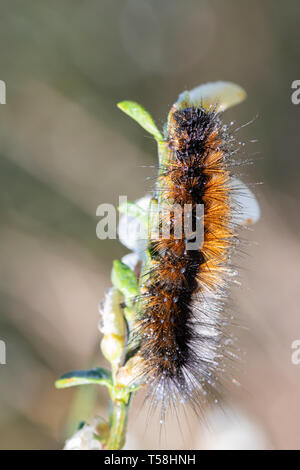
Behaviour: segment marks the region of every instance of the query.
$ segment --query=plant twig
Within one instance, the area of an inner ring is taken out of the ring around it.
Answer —
[[[125,443],[126,435],[127,418],[128,414],[130,400],[126,401],[118,399],[113,400],[113,408],[111,414],[111,423],[110,432],[108,440],[106,447],[107,450],[118,450],[122,449]]]

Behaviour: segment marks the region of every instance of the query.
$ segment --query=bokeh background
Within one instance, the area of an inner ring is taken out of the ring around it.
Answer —
[[[87,420],[95,414],[104,415],[108,397],[105,392],[94,387],[57,391],[53,385],[55,379],[68,370],[104,364],[99,349],[97,304],[109,284],[112,260],[126,253],[118,241],[99,241],[96,237],[96,207],[103,202],[117,204],[119,194],[135,200],[150,189],[156,163],[156,149],[152,138],[115,107],[117,102],[126,98],[138,101],[151,112],[159,126],[163,125],[169,108],[181,91],[207,81],[230,80],[242,85],[248,92],[247,102],[227,112],[226,119],[242,124],[254,121],[239,131],[239,138],[247,143],[246,152],[255,163],[243,169],[245,182],[259,183],[254,190],[262,207],[262,219],[245,237],[251,241],[247,256],[241,257],[243,285],[233,293],[236,312],[243,328],[238,332],[245,353],[240,379],[242,387],[232,389],[226,399],[225,413],[214,410],[209,418],[213,422],[209,429],[192,417],[191,430],[181,433],[176,422],[169,424],[162,440],[158,442],[158,423],[154,420],[148,424],[141,397],[137,397],[130,414],[128,448],[202,448],[227,447],[300,448],[300,367],[291,363],[291,341],[300,338],[299,291],[300,248],[299,243],[299,194],[300,148],[299,127],[300,107],[291,103],[291,82],[300,78],[300,14],[299,1],[263,0],[97,0],[62,0],[42,1],[2,0],[0,20],[0,78],[7,84],[7,105],[0,105],[0,198],[1,202],[0,243],[0,338],[7,343],[7,365],[0,365],[0,449],[58,449],[74,430],[78,421]]]

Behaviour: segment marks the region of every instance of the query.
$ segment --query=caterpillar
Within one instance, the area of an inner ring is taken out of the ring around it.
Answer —
[[[139,354],[142,358],[143,367],[140,374],[150,387],[150,394],[155,404],[161,401],[163,416],[168,408],[177,405],[178,401],[191,404],[196,411],[208,397],[218,401],[224,380],[226,359],[232,356],[228,326],[231,314],[226,308],[231,280],[235,273],[231,263],[232,255],[239,240],[238,227],[244,207],[240,188],[233,176],[236,156],[236,144],[229,127],[223,123],[220,103],[205,103],[202,86],[201,100],[193,98],[193,90],[188,96],[184,95],[170,110],[166,138],[166,156],[160,164],[155,196],[157,200],[183,209],[187,204],[191,209],[192,227],[197,223],[196,206],[203,205],[203,245],[197,250],[189,248],[184,230],[180,239],[175,236],[175,211],[169,221],[164,220],[164,215],[160,215],[159,224],[170,223],[170,237],[164,238],[156,233],[148,239],[147,248],[151,253],[151,258],[141,279],[142,293],[138,303],[138,316],[136,324],[136,333],[140,340]],[[253,219],[257,219],[258,209],[255,205]],[[245,197],[253,194],[249,190]]]

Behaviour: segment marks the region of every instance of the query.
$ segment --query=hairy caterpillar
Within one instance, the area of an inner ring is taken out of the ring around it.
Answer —
[[[227,326],[230,315],[225,308],[231,278],[235,274],[231,264],[231,256],[239,239],[237,229],[242,219],[254,222],[258,213],[258,206],[254,206],[254,214],[249,215],[249,206],[245,212],[243,196],[244,186],[239,186],[232,173],[236,147],[228,126],[223,124],[220,111],[230,105],[222,106],[215,100],[206,101],[207,93],[219,88],[219,83],[202,86],[181,97],[170,110],[166,140],[166,156],[160,164],[156,195],[157,200],[182,207],[190,204],[193,226],[196,222],[196,206],[202,204],[204,208],[204,239],[200,249],[194,250],[187,247],[185,233],[179,240],[174,233],[175,214],[170,219],[170,238],[163,238],[157,235],[149,237],[147,247],[151,254],[151,259],[141,277],[142,295],[138,302],[138,315],[136,329],[140,342],[139,354],[142,358],[142,369],[140,373],[144,381],[150,385],[150,393],[154,398],[154,403],[162,401],[162,412],[179,401],[188,402],[196,409],[208,396],[217,401],[220,391],[225,359],[231,355]],[[221,84],[229,87],[229,94],[234,91],[232,84]],[[253,196],[247,188],[245,198]],[[231,97],[229,101],[233,104],[235,98]],[[165,222],[161,216],[160,224]]]

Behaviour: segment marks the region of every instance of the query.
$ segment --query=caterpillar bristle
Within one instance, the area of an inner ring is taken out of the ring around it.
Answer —
[[[196,221],[195,206],[202,203],[204,209],[204,237],[202,247],[197,250],[187,249],[185,233],[180,240],[174,236],[175,212],[171,221],[170,237],[165,239],[157,235],[148,240],[153,254],[143,287],[143,294],[138,301],[139,318],[136,327],[137,333],[141,339],[140,354],[144,360],[143,378],[150,387],[150,394],[155,403],[161,401],[164,412],[179,402],[189,402],[195,410],[210,396],[214,401],[219,399],[222,380],[223,363],[227,356],[232,357],[228,343],[230,335],[227,330],[228,316],[224,308],[228,295],[228,289],[233,269],[230,264],[237,237],[233,214],[235,210],[232,200],[231,173],[231,158],[234,152],[234,139],[229,133],[229,127],[222,123],[221,116],[214,108],[206,109],[201,106],[179,109],[175,104],[170,114],[167,140],[168,156],[159,168],[157,199],[163,199],[165,203],[182,208],[190,203],[193,225]],[[160,223],[164,222],[162,215]]]

